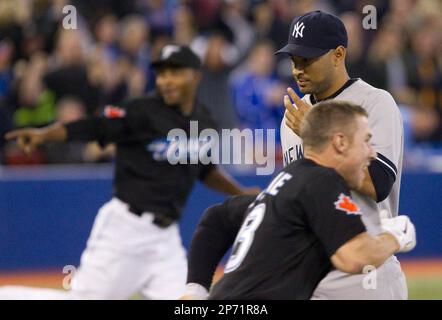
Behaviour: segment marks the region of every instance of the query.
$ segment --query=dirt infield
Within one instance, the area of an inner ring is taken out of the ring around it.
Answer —
[[[66,275],[62,273],[61,268],[60,270],[36,271],[4,272],[0,272],[0,286],[5,285],[21,285],[37,287],[41,287],[62,288],[63,279]],[[402,267],[408,278],[424,278],[428,277],[435,278],[442,278],[442,259],[427,259],[423,260],[402,260],[401,263]],[[215,282],[222,274],[223,268],[219,267],[216,272],[215,277]]]
[[[407,276],[408,277],[426,277],[424,276],[433,277],[442,277],[442,259],[438,259],[434,258],[435,259],[411,260],[401,260],[401,264],[402,268]]]

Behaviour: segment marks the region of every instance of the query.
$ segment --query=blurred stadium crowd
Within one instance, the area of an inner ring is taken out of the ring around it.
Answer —
[[[222,128],[275,128],[279,137],[279,125],[284,112],[282,100],[287,86],[296,86],[291,77],[291,66],[288,58],[275,56],[274,51],[285,44],[290,22],[294,16],[318,9],[339,15],[346,25],[349,37],[347,64],[350,76],[361,78],[374,86],[386,89],[394,96],[402,111],[405,124],[405,144],[411,156],[416,149],[442,153],[442,2],[438,0],[167,0],[96,0],[92,1],[58,0],[0,0],[0,136],[0,159],[2,164],[76,163],[111,161],[113,153],[112,145],[102,150],[96,143],[55,145],[43,147],[30,157],[25,157],[13,143],[7,144],[3,139],[3,133],[13,128],[45,125],[54,121],[71,121],[87,115],[99,115],[106,105],[117,105],[125,99],[140,95],[154,88],[154,75],[149,65],[166,43],[172,42],[190,45],[203,59],[203,79],[199,92],[199,99],[206,104]],[[77,30],[62,29],[63,9],[65,5],[73,5],[78,10]],[[364,6],[370,4],[377,8],[377,30],[364,30],[362,23]],[[408,158],[406,152],[405,165],[415,166],[416,159]]]

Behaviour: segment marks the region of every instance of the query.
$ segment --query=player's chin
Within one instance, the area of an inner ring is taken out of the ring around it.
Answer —
[[[179,100],[180,100],[179,98],[173,95],[163,95],[163,98],[166,105],[174,105],[179,104]]]
[[[306,85],[300,85],[298,84],[299,91],[304,94],[309,94],[313,93],[312,88],[311,90],[310,86]]]
[[[304,94],[308,94],[312,93],[312,89],[311,82],[309,81],[297,81],[297,86],[299,90],[300,91]]]

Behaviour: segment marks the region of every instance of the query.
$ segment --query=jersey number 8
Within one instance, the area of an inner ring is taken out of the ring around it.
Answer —
[[[261,223],[263,219],[266,209],[266,204],[259,204],[248,214],[235,240],[232,251],[231,255],[226,265],[224,273],[228,273],[234,271],[240,266],[251,246],[253,241],[255,232]]]

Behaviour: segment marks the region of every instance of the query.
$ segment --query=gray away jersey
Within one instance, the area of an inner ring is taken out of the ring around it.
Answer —
[[[371,140],[375,151],[377,152],[377,157],[375,161],[379,161],[382,165],[392,172],[396,178],[389,196],[381,202],[377,203],[370,198],[352,190],[352,197],[360,207],[363,214],[362,219],[369,233],[376,235],[380,232],[379,210],[385,209],[389,211],[392,216],[398,216],[400,186],[402,169],[403,145],[403,121],[399,110],[392,96],[386,91],[372,86],[360,79],[357,80],[332,99],[348,101],[361,106],[368,112],[369,116],[368,120],[373,136]],[[284,160],[284,166],[291,162],[300,158],[303,156],[302,140],[285,124],[284,118],[281,124],[281,141]],[[308,94],[303,97],[304,101],[311,104],[310,95]]]

